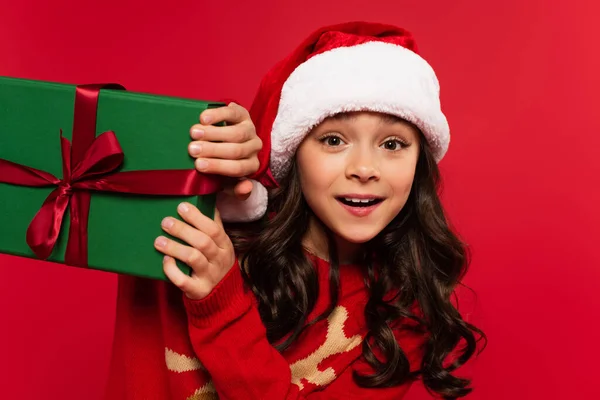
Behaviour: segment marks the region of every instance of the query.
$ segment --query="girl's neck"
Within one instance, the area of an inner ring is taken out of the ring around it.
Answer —
[[[324,260],[329,261],[328,239],[323,224],[314,217],[311,217],[309,223],[309,227],[302,241],[302,245],[307,251]],[[332,235],[335,242],[339,261],[340,264],[351,264],[355,262],[360,252],[362,246],[359,244],[349,242],[334,234]]]

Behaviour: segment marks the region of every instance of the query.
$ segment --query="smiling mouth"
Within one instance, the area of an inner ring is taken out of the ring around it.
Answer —
[[[380,203],[384,200],[381,198],[375,198],[363,199],[343,197],[336,197],[337,200],[346,205],[352,207],[358,207],[363,208],[370,207]]]

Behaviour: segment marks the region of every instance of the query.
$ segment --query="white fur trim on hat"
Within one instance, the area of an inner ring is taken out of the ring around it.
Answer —
[[[308,132],[326,118],[341,112],[362,111],[374,111],[398,116],[415,124],[422,132],[428,141],[437,161],[441,160],[448,148],[450,136],[448,123],[440,107],[438,80],[432,67],[421,57],[414,52],[398,45],[374,41],[350,47],[339,47],[315,56],[298,66],[286,81],[283,87],[278,110],[272,129],[270,166],[275,178],[280,179],[285,175],[297,148]]]
[[[246,222],[258,220],[265,214],[268,202],[268,198],[267,189],[261,184],[255,180],[251,180],[253,184],[253,189],[250,196],[245,200],[240,200],[231,195],[220,192],[217,195],[217,199],[216,206],[219,211],[222,220],[226,222]]]

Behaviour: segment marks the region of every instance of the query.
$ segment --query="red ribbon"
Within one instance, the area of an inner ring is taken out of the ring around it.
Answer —
[[[63,179],[59,179],[49,173],[0,158],[0,182],[22,186],[39,187],[58,186],[48,196],[28,227],[27,234],[27,243],[38,258],[47,259],[52,252],[59,235],[65,212],[70,207],[70,228],[65,257],[65,264],[87,267],[88,219],[91,195],[90,191],[102,191],[144,195],[189,196],[215,193],[221,188],[216,176],[202,175],[195,170],[158,170],[117,172],[125,157],[114,132],[108,131],[96,136],[96,115],[99,92],[101,88],[124,89],[121,85],[110,85],[81,85],[76,88],[72,144],[60,134],[63,169]]]

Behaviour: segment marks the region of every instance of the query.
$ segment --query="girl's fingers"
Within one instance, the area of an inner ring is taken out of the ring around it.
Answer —
[[[177,259],[183,262],[192,268],[199,275],[208,267],[208,261],[205,255],[200,251],[192,247],[184,245],[163,236],[159,236],[155,241],[155,248],[159,251],[166,255]]]
[[[218,210],[215,210],[215,219],[214,221],[200,212],[198,208],[189,203],[185,202],[178,205],[178,212],[185,221],[209,237],[219,249],[227,249],[230,242],[224,230],[219,217]]]
[[[211,158],[235,160],[245,159],[255,155],[261,148],[261,142],[258,138],[257,140],[252,140],[242,143],[233,143],[225,141],[221,143],[218,143],[206,141],[194,141],[189,144],[188,149],[189,155],[195,158],[201,157],[204,158]]]
[[[245,121],[235,125],[217,126],[196,124],[191,127],[190,132],[192,139],[197,140],[220,142],[243,143],[251,140],[256,137],[253,125],[250,121]]]
[[[224,228],[222,220],[220,214],[219,210],[215,208],[215,212],[214,219],[215,223],[221,228],[221,230],[227,239],[229,239],[224,231]]]
[[[188,296],[193,299],[201,299],[207,296],[211,289],[211,285],[207,282],[197,276],[195,277],[191,277],[183,273],[177,266],[174,258],[167,256],[165,256],[163,260],[163,270],[168,279]]]
[[[163,267],[166,276],[190,298],[199,299],[206,297],[235,263],[235,256],[232,244],[224,230],[219,212],[215,209],[215,220],[210,219],[201,213],[196,207],[189,203],[181,203],[177,210],[186,222],[169,217],[163,219],[163,228],[172,235],[195,245],[195,247],[187,246],[163,236],[158,237],[155,241],[155,248],[164,254]],[[193,272],[190,277],[180,271],[176,264],[176,259],[182,261],[192,268]]]
[[[202,231],[195,228],[175,218],[167,217],[162,220],[161,226],[164,231],[177,238],[182,240],[190,246],[200,251],[209,260],[216,256],[219,248],[215,243],[214,240]]]
[[[163,259],[163,269],[165,274],[170,281],[182,290],[188,289],[192,286],[190,277],[182,272],[176,264],[175,259],[169,256],[165,255]]]
[[[251,195],[253,188],[253,184],[251,180],[247,179],[246,180],[242,180],[236,183],[233,189],[233,192],[236,197],[237,198],[241,200],[245,200]]]
[[[241,122],[250,118],[248,111],[243,107],[235,103],[231,102],[226,106],[203,111],[200,115],[200,122],[205,125],[214,124],[225,121],[232,124],[236,124]]]
[[[258,170],[260,163],[257,157],[250,158],[237,160],[209,159],[200,158],[196,159],[195,164],[197,170],[203,173],[220,175],[239,178],[251,175]]]

